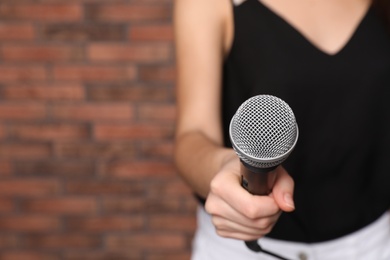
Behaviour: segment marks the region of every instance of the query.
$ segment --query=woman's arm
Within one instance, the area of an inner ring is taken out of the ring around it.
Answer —
[[[209,191],[210,181],[222,166],[223,162],[234,155],[231,149],[222,148],[221,116],[220,105],[221,81],[221,68],[223,60],[226,24],[226,16],[229,12],[230,3],[226,0],[211,1],[207,0],[176,0],[174,7],[174,16],[176,52],[177,76],[176,89],[178,114],[176,130],[175,151],[175,161],[179,171],[182,176],[196,193],[205,198]]]
[[[177,66],[177,104],[178,112],[174,153],[175,163],[182,177],[197,194],[207,199],[206,204],[206,209],[212,216],[213,223],[219,235],[243,240],[252,240],[260,237],[269,232],[280,215],[281,210],[290,211],[294,209],[292,199],[293,181],[282,167],[276,168],[277,176],[273,192],[268,196],[253,196],[241,187],[240,162],[234,151],[223,147],[220,104],[221,104],[221,79],[223,58],[230,45],[232,34],[232,13],[230,0],[175,0],[174,17]]]

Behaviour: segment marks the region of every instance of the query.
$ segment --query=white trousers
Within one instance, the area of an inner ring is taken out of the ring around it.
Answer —
[[[259,244],[266,250],[292,260],[390,260],[390,210],[373,223],[366,227],[353,233],[337,239],[325,242],[309,244],[282,241],[268,238],[263,238],[259,240]],[[277,258],[261,253],[253,252],[247,248],[243,241],[231,239],[223,238],[217,235],[210,216],[204,210],[201,206],[198,209],[198,227],[193,242],[193,251],[191,260],[276,260]]]

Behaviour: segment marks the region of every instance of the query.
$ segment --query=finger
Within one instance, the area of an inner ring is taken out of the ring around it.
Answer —
[[[212,221],[214,225],[218,230],[222,230],[232,232],[240,232],[256,236],[260,236],[269,233],[276,222],[280,214],[273,216],[273,217],[261,219],[254,221],[248,225],[239,223],[223,217],[216,215],[212,217]]]
[[[254,219],[275,215],[280,209],[273,198],[269,196],[255,196],[251,194],[243,188],[241,186],[241,181],[240,176],[233,174],[228,173],[223,173],[216,176],[211,183],[210,190],[211,188],[211,193],[221,198],[228,204],[238,212],[243,215],[247,218]]]
[[[222,230],[216,230],[216,233],[220,236],[226,238],[230,238],[245,241],[249,241],[256,240],[266,235],[267,233],[255,235],[250,234],[246,233],[238,232],[233,232]]]
[[[293,198],[294,188],[294,181],[284,168],[280,166],[276,169],[277,173],[275,183],[273,188],[272,195],[274,198],[277,204],[283,211],[290,212],[294,210],[295,206]]]
[[[243,214],[236,210],[224,201],[224,200],[213,194],[210,194],[206,202],[206,211],[213,216],[219,217],[228,220],[232,222],[237,223],[248,228],[260,228],[267,227],[278,218],[281,212],[280,210],[273,214],[269,215],[265,215],[258,218],[249,218]]]

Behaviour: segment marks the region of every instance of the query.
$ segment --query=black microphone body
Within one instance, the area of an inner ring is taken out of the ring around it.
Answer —
[[[275,172],[272,171],[278,166],[266,168],[259,168],[253,167],[247,164],[241,160],[241,166],[240,171],[242,175],[242,186],[249,192],[254,195],[268,195],[272,190],[275,180]]]
[[[268,195],[272,190],[275,180],[276,174],[273,170],[281,164],[287,158],[294,148],[298,138],[298,129],[294,115],[290,107],[282,100],[276,97],[268,95],[259,95],[251,98],[246,101],[239,107],[230,124],[230,136],[233,147],[241,161],[242,187],[254,195]],[[245,242],[248,248],[256,252],[264,252],[277,258],[286,259],[262,249],[256,240]]]
[[[267,168],[256,168],[251,166],[247,164],[241,160],[240,171],[242,175],[242,179],[241,183],[242,187],[246,189],[250,194],[257,195],[261,196],[270,194],[275,181],[275,172],[272,171],[278,166]],[[253,251],[258,252],[264,251],[257,242],[257,240],[252,241],[245,241],[246,246]]]

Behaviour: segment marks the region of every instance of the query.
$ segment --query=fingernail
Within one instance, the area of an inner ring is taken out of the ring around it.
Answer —
[[[287,206],[291,207],[291,208],[295,209],[295,207],[293,199],[291,194],[287,193],[285,194],[284,195],[284,200]]]

